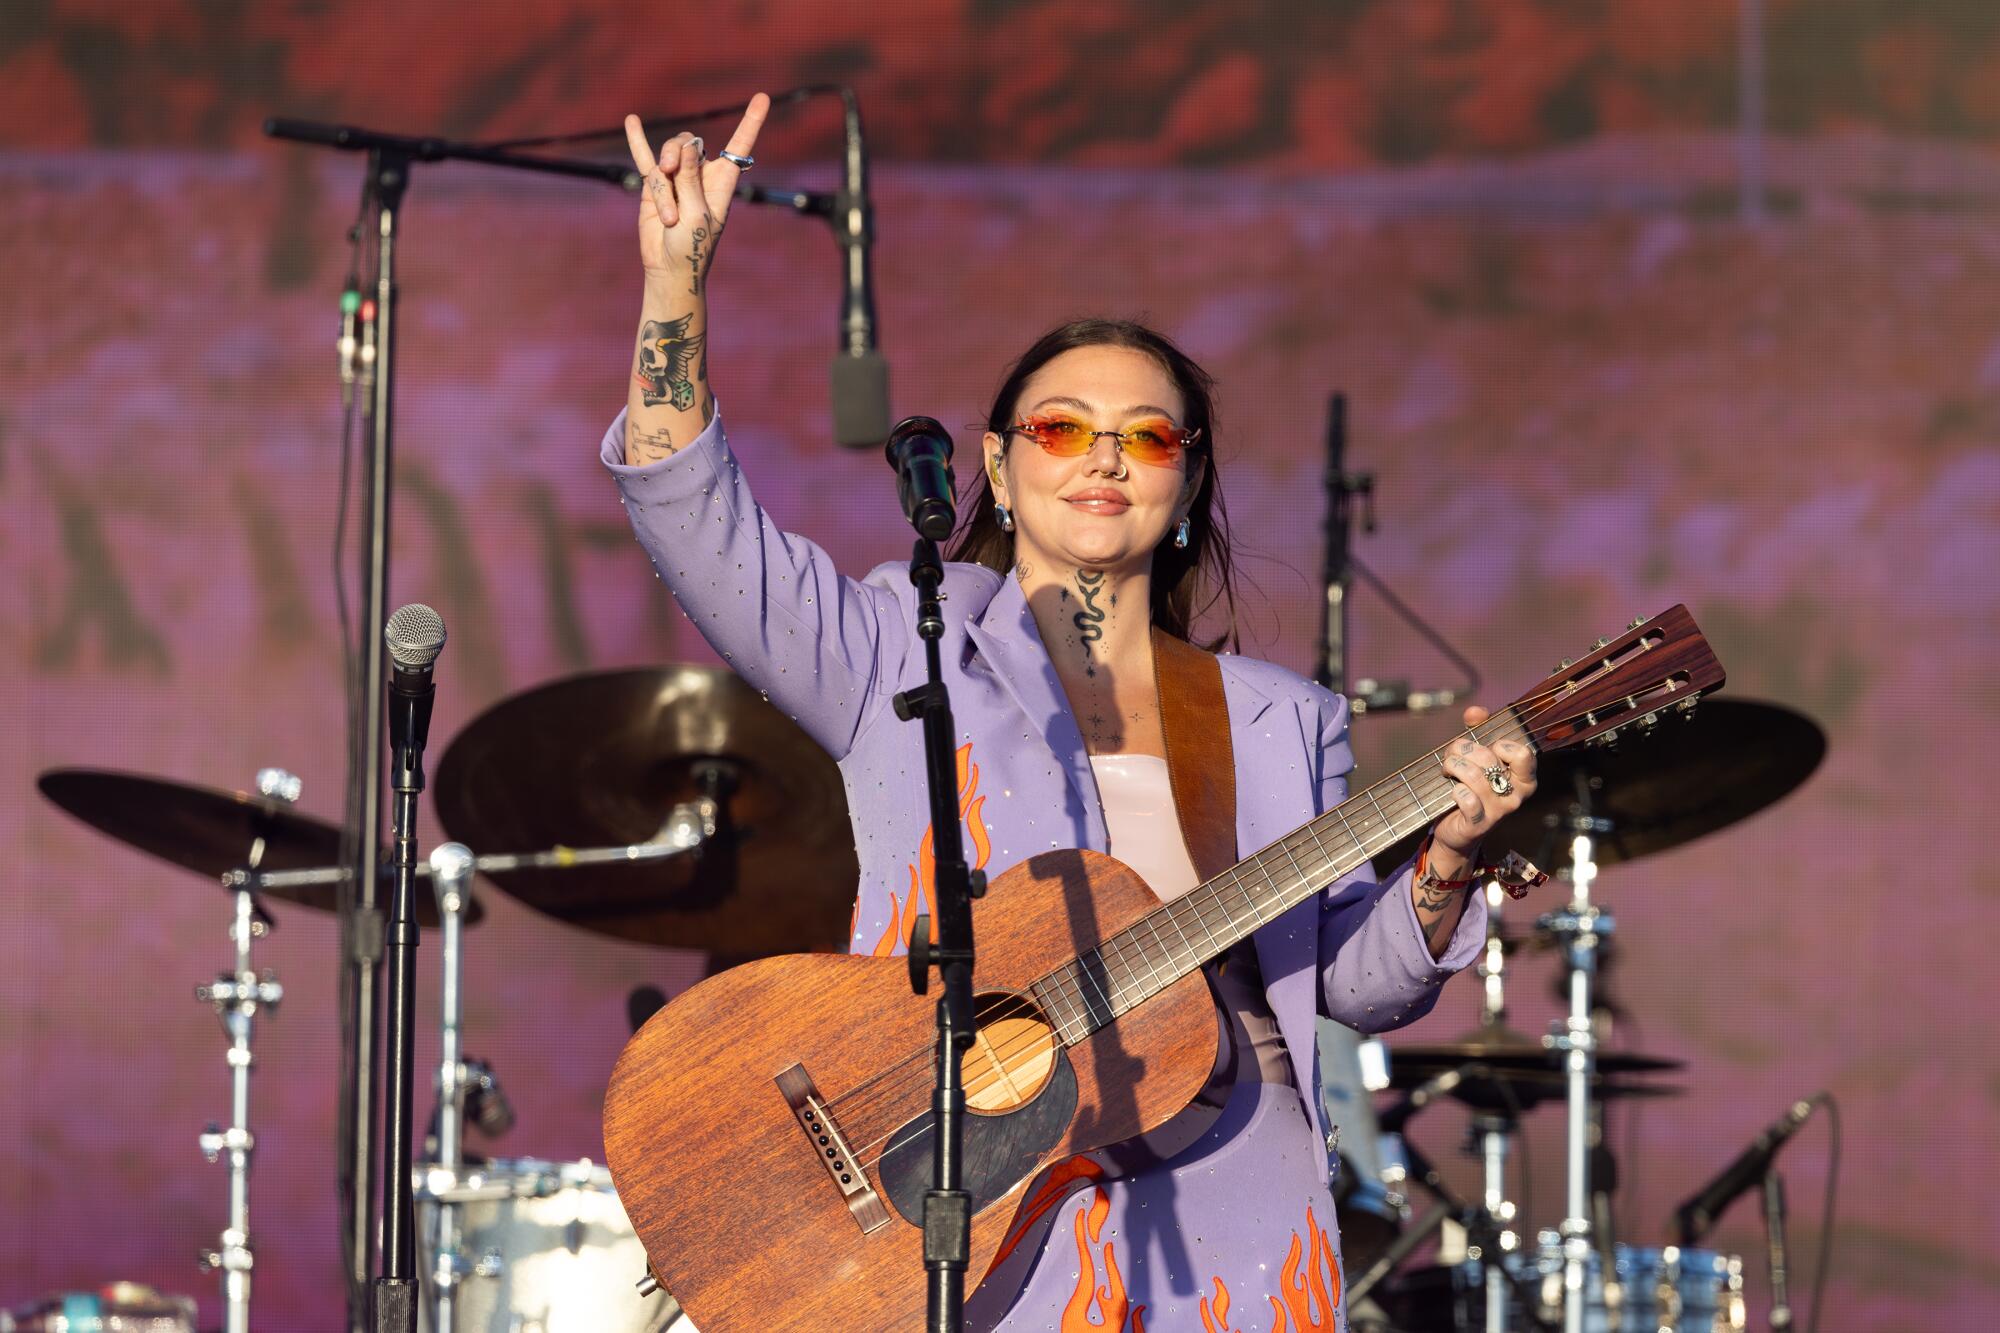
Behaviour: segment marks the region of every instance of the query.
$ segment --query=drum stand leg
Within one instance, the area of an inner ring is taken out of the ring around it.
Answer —
[[[1564,1314],[1564,1333],[1583,1333],[1586,1310],[1587,1263],[1592,1249],[1589,1174],[1589,1134],[1591,1122],[1591,1083],[1596,1045],[1590,997],[1591,982],[1597,963],[1598,942],[1613,931],[1613,919],[1590,904],[1590,888],[1597,870],[1593,857],[1595,836],[1609,829],[1608,822],[1589,815],[1586,790],[1579,788],[1579,802],[1571,823],[1573,834],[1569,872],[1574,897],[1566,909],[1543,918],[1544,927],[1564,939],[1569,977],[1570,1015],[1546,1041],[1554,1049],[1566,1051],[1567,1091],[1566,1145],[1567,1169],[1566,1215],[1562,1223]]]
[[[471,900],[470,885],[474,862],[471,851],[459,843],[444,843],[429,858],[440,912],[441,953],[440,1060],[437,1093],[436,1165],[446,1177],[454,1180],[461,1162],[467,1074],[460,1043],[463,919]],[[450,1189],[439,1191],[434,1207],[432,1333],[454,1333],[456,1288],[471,1269],[461,1251],[456,1202]]]
[[[1482,1207],[1490,1224],[1489,1232],[1501,1253],[1480,1255],[1485,1301],[1484,1333],[1507,1333],[1509,1288],[1507,1254],[1519,1247],[1519,1238],[1512,1225],[1517,1210],[1507,1198],[1505,1173],[1509,1138],[1519,1127],[1510,1116],[1482,1113],[1473,1119],[1472,1133],[1477,1137],[1484,1174]]]
[[[222,1272],[226,1333],[248,1333],[253,1255],[249,1237],[248,1204],[249,1175],[255,1140],[249,1128],[249,1079],[254,1059],[252,1045],[255,1017],[260,1007],[275,1012],[282,998],[282,988],[269,972],[260,977],[252,968],[252,939],[265,934],[269,926],[250,891],[238,885],[234,894],[234,915],[230,933],[235,946],[235,969],[196,991],[198,999],[213,1006],[231,1042],[227,1057],[232,1073],[232,1119],[227,1129],[211,1124],[198,1143],[210,1163],[228,1158],[230,1177],[229,1219],[217,1249],[201,1252],[203,1268]]]

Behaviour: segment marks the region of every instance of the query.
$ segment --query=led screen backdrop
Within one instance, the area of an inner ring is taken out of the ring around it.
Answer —
[[[1243,649],[1309,671],[1317,633],[1326,399],[1349,395],[1349,466],[1375,472],[1377,527],[1357,553],[1479,665],[1496,702],[1632,618],[1687,602],[1730,669],[1729,693],[1801,709],[1828,732],[1828,759],[1802,791],[1745,824],[1606,873],[1600,894],[1618,915],[1617,1045],[1686,1060],[1685,1093],[1622,1123],[1628,1240],[1658,1243],[1669,1211],[1797,1095],[1834,1089],[1847,1129],[1827,1330],[1980,1329],[2000,1305],[1994,1141],[2000,1065],[1981,1023],[1999,901],[1990,848],[2000,589],[2000,11],[1975,3],[1773,0],[1746,13],[1735,1],[1359,0],[1321,4],[764,4],[685,14],[588,5],[92,4],[45,2],[0,16],[0,231],[8,317],[0,327],[0,599],[9,743],[0,753],[0,840],[12,869],[0,931],[0,1303],[130,1276],[218,1302],[192,1261],[223,1224],[227,1181],[194,1141],[228,1107],[223,1035],[192,989],[229,963],[226,898],[202,881],[117,846],[40,801],[36,773],[85,764],[234,787],[275,763],[304,777],[306,811],[338,819],[344,757],[333,556],[341,458],[332,340],[359,180],[356,161],[261,139],[272,112],[483,138],[558,132],[815,81],[855,85],[876,156],[878,298],[897,411],[976,421],[1007,360],[1046,326],[1077,313],[1141,314],[1184,343],[1221,381],[1223,488],[1248,550]],[[406,212],[393,602],[428,601],[449,623],[433,744],[509,693],[590,668],[714,659],[651,578],[594,453],[623,396],[637,302],[629,200],[612,189],[456,166],[420,170]],[[711,371],[741,459],[766,506],[858,572],[907,548],[880,457],[832,448],[825,379],[838,302],[838,254],[818,224],[739,209],[716,269]],[[557,1158],[600,1154],[595,1114],[633,985],[686,986],[701,958],[607,942],[546,920],[492,892],[470,946],[467,1046],[499,1068],[521,1120],[494,1152]],[[287,993],[258,1034],[253,1212],[260,1325],[337,1328],[334,923],[283,909],[261,955]],[[1356,672],[1440,686],[1455,672],[1365,589],[1356,591]],[[759,181],[829,184],[838,121],[812,105],[784,113],[759,149]],[[1799,1268],[1810,1272],[1828,1166],[1823,1124],[1787,1150]],[[1529,1221],[1560,1219],[1560,1114],[1530,1120]],[[1367,773],[1439,742],[1448,722],[1363,720],[1355,737]],[[1527,955],[1515,975],[1513,1022],[1535,1032],[1557,1013],[1552,958]],[[1473,1022],[1477,984],[1462,979],[1433,1016],[1392,1040],[1444,1041]],[[1463,1187],[1478,1179],[1450,1107],[1415,1131]],[[1745,1203],[1715,1243],[1754,1257],[1761,1231]],[[426,941],[421,1013],[434,1015],[436,951]],[[1747,96],[1766,133],[1738,132]]]

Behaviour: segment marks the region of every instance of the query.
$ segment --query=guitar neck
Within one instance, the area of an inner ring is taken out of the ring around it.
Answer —
[[[1453,783],[1439,771],[1446,747],[1440,747],[1288,834],[1041,979],[1033,990],[1065,1044],[1077,1043],[1229,949],[1298,904],[1454,807]],[[1508,739],[1533,742],[1511,706],[1471,732],[1486,745]]]

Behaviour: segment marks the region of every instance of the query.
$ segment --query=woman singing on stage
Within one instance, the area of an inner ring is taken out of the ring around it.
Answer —
[[[990,877],[1049,849],[1088,848],[1122,860],[1169,902],[1343,800],[1352,763],[1346,701],[1283,668],[1190,645],[1195,617],[1226,597],[1230,557],[1218,487],[1211,379],[1172,342],[1137,323],[1088,319],[1055,328],[1008,370],[986,418],[981,469],[946,568],[942,662],[958,729],[959,805],[968,859]],[[1375,1033],[1416,1020],[1483,943],[1486,908],[1469,887],[1481,833],[1534,790],[1534,757],[1527,745],[1464,735],[1446,754],[1457,806],[1433,826],[1422,852],[1382,884],[1364,866],[1286,911],[1206,966],[1221,1033],[1210,1083],[1179,1117],[1147,1136],[1055,1162],[1030,1186],[995,1263],[969,1275],[968,1326],[1005,1329],[1253,1330],[1345,1328],[1342,1273],[1318,1098],[1316,1015]],[[724,660],[823,745],[842,769],[862,872],[850,951],[902,954],[914,918],[929,911],[930,843],[920,728],[897,720],[890,699],[926,677],[906,564],[885,564],[861,580],[843,577],[820,546],[780,529],[754,500],[728,445],[708,375],[706,286],[729,207],[770,103],[760,95],[716,160],[686,133],[651,150],[635,117],[626,121],[632,156],[645,181],[638,222],[645,291],[627,407],[602,444],[635,530],[672,594]]]

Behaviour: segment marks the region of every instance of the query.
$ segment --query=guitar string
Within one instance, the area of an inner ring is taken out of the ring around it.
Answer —
[[[1014,1039],[1008,1047],[994,1045],[992,1053],[999,1072],[984,1081],[968,1082],[965,1086],[965,1092],[969,1099],[991,1087],[993,1082],[1007,1077],[1030,1058],[1038,1058],[1049,1040],[1049,1029],[1037,1023],[1037,1030]],[[1371,803],[1390,827],[1395,827],[1415,809],[1423,812],[1423,818],[1430,818],[1430,810],[1421,800],[1412,802],[1400,796],[1392,799],[1390,806],[1394,813],[1384,809],[1380,798],[1374,796],[1373,792],[1402,778],[1408,787],[1407,776],[1412,770],[1430,767],[1430,759],[1441,760],[1446,749],[1455,742],[1449,741],[1430,753],[1406,764],[1357,795],[1368,795]],[[1326,874],[1339,867],[1339,860],[1326,855],[1316,833],[1309,833],[1311,828],[1333,812],[1329,811],[1313,818],[1253,855],[1249,860],[1256,860],[1282,849],[1294,865],[1298,877],[1307,880],[1319,878],[1318,874],[1308,875],[1298,869],[1297,859],[1286,844],[1303,833],[1308,833],[1313,845],[1311,849],[1327,862]],[[1463,734],[1480,741],[1504,738],[1501,734],[1510,730],[1510,725],[1519,730],[1521,737],[1526,738],[1520,710],[1534,702],[1537,696],[1531,695],[1501,710],[1478,727],[1469,729]],[[883,1069],[879,1073],[825,1104],[829,1110],[838,1105],[850,1103],[863,1093],[886,1078],[905,1072],[914,1072],[908,1066],[934,1059],[934,1047],[912,1054]],[[1038,1007],[1016,995],[1010,994],[992,1001],[983,1009],[975,1010],[975,1021],[982,1020],[990,1024],[1018,1014],[1034,1014]],[[1175,904],[1163,904],[1102,943],[1112,943],[1122,936],[1134,934],[1139,926],[1152,924],[1156,916],[1172,908]],[[1450,779],[1427,774],[1427,780],[1444,784],[1435,789],[1433,798],[1448,796]],[[1197,901],[1194,916],[1203,931],[1212,935],[1201,905]],[[1083,1016],[1087,1022],[1092,1018],[1090,1001],[1078,986],[1078,998],[1084,1005]],[[867,1151],[886,1140],[876,1140],[863,1147],[862,1151]],[[1051,1025],[1059,1037],[1064,1022],[1057,1022]],[[1158,925],[1152,925],[1156,944],[1161,937]],[[1543,697],[1552,698],[1563,691],[1550,689]],[[1200,888],[1219,883],[1224,875],[1219,875]],[[1057,974],[1053,971],[1034,982],[1031,987]],[[1132,1006],[1127,1006],[1124,1013],[1151,996],[1144,996]],[[1110,998],[1099,985],[1100,994],[1110,1005]],[[1192,898],[1192,893],[1174,901],[1185,902]],[[1158,969],[1154,967],[1152,981],[1158,981]],[[1113,988],[1122,994],[1127,987],[1120,985]],[[1398,828],[1397,837],[1406,836],[1406,832]],[[1186,973],[1180,973],[1170,979],[1169,984]],[[1072,967],[1077,960],[1071,960],[1063,967]],[[1240,868],[1240,864],[1223,874],[1229,874]],[[1159,987],[1151,993],[1156,994],[1165,987]],[[1348,802],[1344,801],[1335,810],[1344,807]],[[897,1088],[898,1095],[907,1095]],[[1236,887],[1244,887],[1239,880]],[[1225,904],[1224,915],[1229,915]],[[1549,704],[1540,709],[1545,712]],[[1177,919],[1174,926],[1179,929]],[[894,1151],[893,1147],[884,1151]]]
[[[992,1077],[981,1081],[970,1082],[965,1085],[965,1092],[969,1099],[991,1087],[993,1082],[1009,1076],[1029,1059],[1040,1058],[1043,1048],[1049,1044],[1050,1029],[1038,1023],[1037,1030],[1013,1039],[1010,1047],[994,1046],[993,1052],[998,1070]],[[1391,803],[1396,813],[1392,815],[1382,808],[1382,803],[1372,792],[1401,778],[1408,787],[1407,775],[1410,771],[1420,768],[1429,768],[1431,759],[1441,760],[1445,750],[1455,742],[1448,742],[1435,750],[1403,766],[1377,782],[1359,795],[1369,795],[1371,803],[1386,822],[1392,827],[1396,827],[1402,819],[1407,817],[1413,808],[1423,811],[1423,818],[1430,818],[1430,813],[1423,801],[1410,802],[1401,797],[1394,798]],[[1532,694],[1503,709],[1478,727],[1468,729],[1464,734],[1481,741],[1501,738],[1501,733],[1509,731],[1510,725],[1519,729],[1522,737],[1526,736],[1521,708],[1535,705],[1538,696]],[[829,1110],[836,1105],[851,1102],[864,1091],[886,1078],[905,1072],[915,1072],[908,1068],[917,1062],[934,1058],[934,1048],[917,1052],[899,1061],[830,1102],[826,1103]],[[989,1024],[1017,1014],[1035,1013],[1035,1006],[1017,996],[1011,994],[994,1002],[990,1002],[985,1010],[975,1010],[975,1022],[982,1018]],[[1253,855],[1252,860],[1259,859],[1280,848],[1292,862],[1299,877],[1307,880],[1316,879],[1318,875],[1307,875],[1297,869],[1297,859],[1286,844],[1301,833],[1306,833],[1315,825],[1327,817],[1330,811],[1311,820],[1277,840],[1268,847]],[[1156,915],[1172,907],[1172,903],[1163,905],[1104,942],[1111,943],[1121,936],[1133,933],[1139,926],[1151,923]],[[1528,714],[1526,720],[1532,721],[1537,712],[1544,712],[1553,705],[1554,698],[1565,692],[1560,689],[1550,689],[1541,697],[1549,701]],[[1317,834],[1313,832],[1310,837],[1315,852],[1328,862],[1327,873],[1338,867],[1340,861],[1326,856],[1323,847],[1319,846]],[[1078,997],[1084,1004],[1084,1019],[1091,1020],[1090,1002],[1078,986]],[[1198,902],[1195,918],[1206,933],[1209,929]],[[890,1135],[864,1145],[861,1152],[867,1152],[894,1135],[893,1129]],[[1436,787],[1435,796],[1442,797],[1450,794],[1449,784]],[[1051,1025],[1059,1038],[1064,1023],[1058,1022]],[[1452,780],[1439,776],[1427,779],[1447,784]],[[1124,1013],[1151,996],[1144,996],[1132,1006],[1127,1006]],[[1051,972],[1030,985],[1038,984],[1056,973]],[[1156,924],[1153,928],[1156,942],[1161,937]],[[885,1150],[885,1154],[902,1145],[898,1143]],[[1097,988],[1109,1004],[1109,996],[1104,994],[1101,986]],[[901,1089],[895,1089],[896,1095],[908,1095]],[[1178,902],[1186,901],[1193,895],[1184,895]],[[1224,877],[1218,876],[1210,884],[1218,883]],[[1122,994],[1125,986],[1113,987]],[[1158,981],[1158,972],[1155,968],[1153,980]],[[1073,966],[1076,960],[1071,960],[1065,967]],[[1169,981],[1178,980],[1182,973],[1175,976]],[[1405,836],[1405,832],[1399,829],[1398,836]],[[1161,987],[1151,992],[1156,995]],[[1121,1015],[1113,1014],[1113,1019]],[[1223,912],[1227,915],[1226,905]]]
[[[968,1099],[987,1091],[996,1081],[1009,1077],[1031,1060],[1042,1058],[1053,1037],[1059,1041],[1064,1023],[1059,1021],[1045,1026],[1038,1020],[1034,1030],[1013,1039],[1006,1045],[992,1044],[989,1061],[997,1070],[990,1077],[968,1081],[963,1088]],[[1430,810],[1424,801],[1395,797],[1389,804],[1394,813],[1384,809],[1382,801],[1371,793],[1402,778],[1407,788],[1409,772],[1419,768],[1430,769],[1432,760],[1442,761],[1445,750],[1456,741],[1451,741],[1431,752],[1399,768],[1358,795],[1368,795],[1371,803],[1389,826],[1394,828],[1414,810],[1421,811],[1424,819],[1430,818]],[[1517,729],[1523,739],[1527,734],[1523,721],[1532,721],[1537,713],[1546,711],[1563,691],[1552,688],[1541,697],[1550,701],[1536,706],[1537,696],[1530,695],[1500,711],[1486,722],[1460,733],[1478,741],[1507,738],[1501,734]],[[1324,848],[1319,846],[1317,833],[1308,833],[1313,827],[1333,812],[1329,811],[1308,821],[1249,858],[1255,860],[1281,849],[1292,862],[1299,877],[1308,881],[1318,878],[1317,874],[1309,875],[1298,869],[1297,859],[1288,843],[1302,833],[1308,834],[1314,852],[1327,862],[1325,874],[1338,867],[1339,861],[1326,855]],[[934,1060],[933,1048],[917,1052],[887,1067],[874,1076],[825,1104],[829,1110],[838,1105],[851,1103],[861,1094],[884,1079],[910,1070],[909,1066],[921,1061]],[[1038,1007],[1019,996],[1011,994],[989,1002],[984,1008],[975,1010],[975,1022],[982,1021],[989,1025],[1018,1014],[1034,1014]],[[1154,918],[1174,904],[1163,904],[1103,943],[1113,943],[1121,936],[1131,934],[1140,926],[1153,923]],[[1427,780],[1448,784],[1434,788],[1432,800],[1450,796],[1450,779],[1426,773]],[[1211,934],[1201,903],[1197,902],[1194,917],[1203,932]],[[896,1134],[893,1129],[889,1135],[864,1145],[855,1155],[859,1157]],[[1078,987],[1079,997],[1084,1003],[1084,1019],[1091,1019],[1090,1002]],[[879,1163],[879,1157],[863,1164],[864,1168]],[[1161,937],[1158,926],[1153,925],[1156,943]],[[898,1143],[884,1150],[884,1155],[903,1145]],[[1533,710],[1524,718],[1521,711],[1525,705]],[[1187,973],[1179,973],[1170,980],[1169,985]],[[1031,985],[1048,979],[1056,973],[1052,972]],[[1185,895],[1175,903],[1187,901],[1193,895]],[[1219,875],[1208,884],[1218,883],[1224,877]],[[1126,987],[1120,985],[1113,988],[1122,994]],[[1407,835],[1398,827],[1398,837]],[[1174,923],[1177,932],[1180,924],[1177,918]],[[920,1136],[923,1131],[919,1129],[912,1138]],[[1065,967],[1073,966],[1076,960],[1071,960]],[[1334,811],[1349,803],[1345,800]],[[1155,970],[1154,982],[1159,978]],[[1140,1003],[1150,996],[1141,997]],[[1224,914],[1229,915],[1225,904]]]

